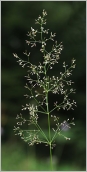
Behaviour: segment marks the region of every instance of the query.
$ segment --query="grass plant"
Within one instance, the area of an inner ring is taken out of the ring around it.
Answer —
[[[76,104],[75,99],[71,101],[69,97],[71,93],[75,93],[75,89],[73,89],[71,85],[74,83],[69,78],[72,74],[72,72],[75,67],[75,59],[71,59],[71,66],[66,65],[65,60],[63,63],[64,72],[60,72],[60,76],[58,77],[54,76],[50,77],[49,74],[50,70],[53,70],[54,66],[59,62],[61,52],[63,49],[62,41],[59,45],[55,39],[56,33],[53,33],[48,30],[50,29],[45,29],[47,12],[43,9],[42,15],[38,17],[35,21],[35,24],[39,25],[39,29],[35,29],[31,27],[31,31],[26,34],[29,38],[29,40],[26,40],[27,45],[31,47],[32,50],[36,47],[40,47],[39,52],[41,57],[41,61],[40,61],[37,66],[36,64],[32,64],[31,60],[32,56],[32,53],[27,51],[27,50],[22,53],[26,56],[26,60],[22,60],[16,53],[13,53],[14,57],[18,60],[17,61],[23,68],[26,67],[28,68],[27,75],[25,76],[27,80],[25,87],[29,92],[28,94],[24,95],[28,101],[29,102],[24,105],[22,105],[22,107],[21,111],[28,111],[28,118],[26,119],[23,114],[23,112],[17,115],[16,119],[18,120],[17,122],[17,126],[14,126],[14,129],[15,135],[19,135],[23,140],[29,144],[29,146],[33,146],[35,144],[39,144],[43,143],[47,146],[49,146],[50,160],[50,164],[51,170],[53,170],[52,155],[52,149],[56,146],[55,141],[55,139],[59,136],[63,136],[66,140],[70,140],[71,139],[62,134],[62,132],[66,127],[70,129],[71,125],[75,125],[74,121],[74,117],[71,121],[69,119],[65,120],[61,123],[59,121],[59,117],[53,114],[54,110],[58,110],[59,111],[61,109],[66,110],[75,109],[72,107],[76,106]],[[62,102],[59,103],[59,101],[54,102],[54,108],[50,110],[49,107],[49,93],[61,95],[63,98]],[[40,122],[39,124],[39,119],[42,115],[46,115],[47,116],[48,130],[48,137],[41,126]],[[49,53],[48,50],[47,45],[50,44],[50,40],[52,45],[52,48]],[[55,123],[55,128],[51,128],[51,117]],[[35,102],[35,104],[31,102],[32,98]],[[29,127],[29,129],[26,128],[27,124]],[[54,134],[52,136],[52,132],[53,130]],[[35,60],[36,62],[37,60],[37,56]],[[25,127],[22,126],[24,125]]]

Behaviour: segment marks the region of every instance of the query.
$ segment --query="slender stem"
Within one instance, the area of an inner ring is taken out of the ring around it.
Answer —
[[[51,170],[53,170],[52,159],[52,147],[50,142],[50,160],[51,166]]]
[[[49,83],[47,87],[46,98],[46,102],[47,110],[48,118],[48,122],[49,134],[49,138],[50,152],[50,165],[51,169],[53,169],[52,164],[52,154],[51,141],[51,136],[50,123],[50,117],[49,113],[50,115],[49,111],[48,100],[48,95],[49,85]]]
[[[48,121],[49,133],[49,141],[50,139],[50,120],[49,113],[48,100],[48,91],[46,94],[46,101],[47,111],[48,117]]]
[[[50,163],[51,171],[53,169],[52,164],[52,152],[51,141],[51,137],[50,124],[50,117],[49,113],[50,115],[48,103],[48,97],[49,87],[49,83],[48,81],[48,85],[47,83],[45,90],[46,88],[45,92],[46,90],[46,102],[47,112],[46,112],[48,115],[48,121],[49,135],[49,141],[48,142],[50,146]],[[44,66],[44,72],[46,78],[47,76],[47,72],[46,63]],[[42,29],[41,32],[41,42],[43,40],[42,35]],[[45,49],[44,48],[44,53],[45,53]],[[41,22],[41,26],[42,28],[42,24]],[[49,78],[47,79],[49,80]],[[45,55],[45,54],[44,54],[44,55]]]

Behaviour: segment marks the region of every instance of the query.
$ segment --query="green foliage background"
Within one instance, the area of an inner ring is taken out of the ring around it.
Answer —
[[[36,28],[38,26],[34,24],[36,18],[41,14],[44,8],[47,12],[47,26],[45,26],[51,30],[49,31],[56,32],[56,38],[59,44],[63,40],[64,49],[60,57],[59,63],[52,71],[51,75],[59,75],[59,72],[62,71],[62,62],[65,61],[68,65],[73,57],[76,59],[76,67],[73,73],[72,79],[75,83],[73,88],[76,88],[76,94],[72,98],[76,100],[77,104],[77,108],[73,112],[71,111],[68,112],[62,111],[57,112],[61,119],[65,119],[75,117],[75,126],[71,130],[67,132],[71,138],[71,141],[67,142],[68,141],[58,138],[57,145],[53,153],[57,160],[56,169],[64,171],[67,170],[85,170],[86,166],[86,103],[86,42],[86,1],[31,1],[7,1],[9,2],[3,1],[1,4],[1,34],[2,38],[1,45],[1,71],[2,69],[1,78],[1,90],[2,94],[1,98],[2,108],[2,112],[1,116],[2,120],[1,124],[4,129],[4,133],[2,136],[2,170],[9,170],[9,164],[8,157],[14,165],[15,160],[20,153],[24,156],[19,156],[20,161],[16,167],[10,164],[10,170],[47,170],[43,168],[44,162],[39,169],[39,163],[35,167],[35,169],[33,169],[33,165],[29,166],[24,165],[23,169],[20,165],[21,162],[24,163],[26,158],[31,156],[35,158],[30,160],[32,160],[32,164],[36,163],[36,159],[39,161],[41,157],[43,162],[47,158],[49,154],[49,150],[42,145],[39,149],[39,147],[30,148],[18,138],[14,135],[13,131],[13,127],[16,122],[15,118],[17,113],[20,113],[21,105],[25,103],[25,98],[22,96],[26,93],[26,89],[24,89],[25,81],[24,77],[26,74],[26,69],[21,68],[16,61],[12,54],[13,53],[18,53],[19,57],[24,58],[23,52],[27,47],[24,41],[27,39],[26,32],[30,31],[30,27]],[[38,50],[33,51],[32,58],[32,62],[36,62],[43,57],[39,57]],[[53,103],[53,99],[54,100],[58,98],[50,94],[49,101],[50,107]],[[46,121],[43,115],[43,126],[46,126]],[[12,160],[10,152],[16,153]],[[13,146],[5,155],[5,150],[8,150],[12,144]],[[21,147],[19,152],[14,150]],[[28,163],[29,159],[25,161]]]

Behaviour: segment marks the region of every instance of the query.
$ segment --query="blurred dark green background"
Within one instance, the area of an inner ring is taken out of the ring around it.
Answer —
[[[30,31],[30,27],[36,28],[38,26],[34,24],[36,18],[41,14],[44,8],[47,12],[47,29],[49,28],[51,32],[56,32],[56,38],[59,44],[63,40],[64,49],[61,55],[60,63],[52,70],[51,74],[58,76],[60,71],[63,71],[62,64],[65,60],[68,65],[73,57],[76,59],[76,67],[73,72],[72,79],[75,83],[73,86],[76,90],[76,94],[71,97],[76,100],[77,104],[77,108],[73,111],[68,112],[64,111],[55,112],[62,118],[60,120],[74,117],[76,125],[72,127],[70,131],[65,132],[65,136],[67,133],[71,139],[70,141],[67,141],[63,138],[59,137],[56,144],[56,148],[53,150],[54,170],[65,171],[86,171],[86,2],[84,1],[52,1],[49,2],[45,1],[40,2],[18,1],[10,2],[3,1],[1,4],[1,33],[2,39],[1,44],[2,56],[1,63],[2,67],[1,68],[2,72],[1,77],[2,82],[1,88],[2,96],[1,94],[2,112],[1,116],[2,136],[2,147],[1,160],[2,170],[7,171],[11,170],[12,171],[27,171],[32,170],[39,171],[50,170],[49,163],[49,149],[43,145],[30,147],[25,143],[18,137],[14,135],[13,128],[16,123],[16,114],[19,114],[21,109],[21,105],[25,103],[26,100],[23,95],[26,93],[26,89],[24,88],[25,82],[24,76],[27,70],[20,67],[11,53],[17,53],[21,58],[25,58],[23,52],[27,47],[25,40],[27,39],[26,32]],[[37,62],[37,60],[41,58],[38,53],[38,49],[32,53],[32,61]],[[49,103],[51,108],[57,96],[49,95]],[[43,115],[42,121],[42,125],[46,128],[46,121]]]

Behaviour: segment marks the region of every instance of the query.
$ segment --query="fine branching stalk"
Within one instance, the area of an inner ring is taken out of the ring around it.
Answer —
[[[64,110],[68,110],[72,109],[73,111],[73,106],[76,106],[76,102],[70,100],[69,96],[71,93],[75,93],[75,88],[74,90],[71,86],[73,82],[72,81],[67,79],[72,75],[73,68],[75,68],[75,59],[71,59],[71,65],[69,68],[64,61],[63,64],[64,72],[60,72],[59,76],[58,77],[54,76],[50,77],[49,75],[49,71],[53,69],[54,65],[59,62],[61,52],[63,48],[62,42],[58,45],[54,38],[57,34],[50,32],[49,34],[49,29],[45,29],[47,12],[43,9],[42,16],[37,17],[39,18],[35,20],[35,23],[39,25],[41,29],[37,30],[36,30],[31,27],[31,31],[26,35],[29,37],[29,40],[26,40],[27,45],[28,45],[32,48],[36,47],[37,45],[41,46],[39,51],[42,58],[40,62],[38,62],[38,65],[34,64],[31,63],[32,53],[31,53],[26,50],[23,54],[27,56],[26,60],[22,60],[16,53],[13,53],[14,57],[16,57],[19,64],[20,65],[24,68],[26,66],[28,69],[27,73],[28,72],[27,76],[24,76],[27,78],[27,82],[25,86],[25,87],[28,91],[28,94],[24,95],[27,99],[30,99],[29,102],[24,105],[22,105],[22,111],[28,110],[27,120],[24,116],[23,112],[21,112],[18,116],[18,113],[16,119],[18,119],[17,126],[14,126],[14,129],[15,135],[19,135],[22,139],[30,145],[39,144],[43,143],[50,148],[50,156],[51,170],[53,169],[52,165],[52,150],[54,146],[55,148],[55,141],[58,136],[59,135],[63,136],[66,140],[70,140],[71,139],[62,134],[63,129],[64,130],[71,127],[71,125],[75,125],[73,119],[74,121],[74,117],[69,123],[69,119],[66,120],[61,123],[59,123],[59,117],[55,115],[54,115],[53,111],[62,109]],[[62,95],[63,99],[60,103],[58,101],[54,102],[54,108],[52,109],[49,108],[49,93]],[[42,115],[46,115],[48,119],[48,135],[46,134],[44,130],[39,123],[38,118]],[[52,48],[50,52],[48,52],[47,44],[49,44],[49,41],[53,41],[53,43]],[[56,127],[54,128],[51,127],[51,117],[56,124]],[[28,124],[29,128],[27,129],[26,127]],[[31,99],[33,99],[33,104],[31,100]],[[34,60],[37,61],[37,59]],[[24,123],[24,128],[23,126]]]

